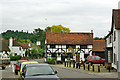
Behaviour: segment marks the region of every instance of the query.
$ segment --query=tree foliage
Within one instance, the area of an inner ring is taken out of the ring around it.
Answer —
[[[102,38],[98,37],[92,38],[95,40],[105,40],[105,39],[101,37]]]
[[[69,33],[70,31],[70,29],[65,27],[61,25],[54,25],[50,27],[52,33],[53,32],[58,32],[65,33]]]

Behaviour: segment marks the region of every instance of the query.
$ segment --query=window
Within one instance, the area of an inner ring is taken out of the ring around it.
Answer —
[[[116,39],[116,32],[114,30],[114,42]]]
[[[81,45],[80,48],[83,49],[87,49],[87,45]]]
[[[71,47],[74,49],[76,49],[76,45],[66,45],[66,47],[67,49]]]
[[[70,46],[74,49],[76,49],[76,45],[72,45]]]
[[[110,35],[109,42],[110,44],[111,42],[111,37]]]
[[[96,57],[96,59],[100,60],[100,57]]]
[[[91,57],[91,56],[87,58],[89,59],[93,58]]]
[[[21,50],[21,47],[19,47],[19,50]]]
[[[17,54],[18,53],[15,53],[15,57]]]
[[[114,52],[114,64],[116,64],[117,60],[116,54]]]
[[[49,48],[55,48],[55,45],[53,44],[49,46],[51,47]]]
[[[96,58],[92,56],[91,59],[95,59]]]

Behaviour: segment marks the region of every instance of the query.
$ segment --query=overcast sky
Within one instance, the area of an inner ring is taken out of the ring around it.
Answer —
[[[99,36],[97,37],[102,37],[106,36],[111,27],[112,15],[112,9],[117,9],[118,7],[118,1],[120,0],[1,0],[0,3],[1,3],[0,8],[0,27],[3,29],[0,29],[0,33],[10,29],[11,30],[22,30],[31,32],[36,28],[40,28],[44,29],[46,26],[57,25],[61,24],[62,25],[66,27],[70,28],[71,32],[89,32],[92,30],[94,30],[94,37]]]

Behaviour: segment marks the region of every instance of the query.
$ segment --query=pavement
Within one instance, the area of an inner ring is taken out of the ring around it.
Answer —
[[[116,72],[107,72],[103,73],[104,72],[100,73],[99,73],[88,71],[82,69],[84,68],[78,69],[70,67],[64,67],[64,65],[62,64],[58,64],[56,65],[52,65],[52,67],[55,67],[61,69],[73,71],[82,73],[83,74],[87,74],[93,76],[97,78],[118,78],[118,73]],[[82,75],[82,77],[83,77],[83,76]],[[85,77],[86,79],[86,76]]]

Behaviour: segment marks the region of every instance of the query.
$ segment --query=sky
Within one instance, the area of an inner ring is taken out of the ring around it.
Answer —
[[[112,9],[117,9],[118,7],[118,1],[120,0],[0,0],[0,29],[0,33],[9,30],[17,30],[22,31],[20,30],[31,32],[35,29],[39,28],[44,29],[48,26],[56,25],[60,25],[60,24],[66,27],[70,28],[71,32],[90,32],[92,29],[94,32],[94,37],[103,37],[107,35],[111,28],[112,14]]]

